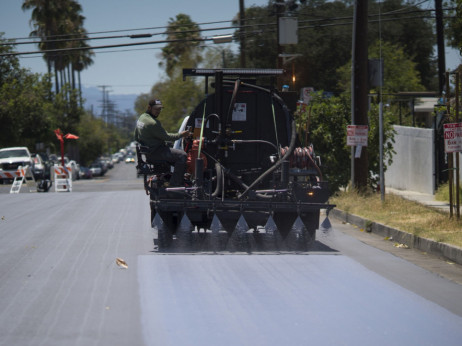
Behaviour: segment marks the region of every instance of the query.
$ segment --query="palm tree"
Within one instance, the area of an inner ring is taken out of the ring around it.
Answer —
[[[201,36],[199,32],[199,27],[188,15],[179,13],[175,19],[170,18],[166,34],[168,40],[179,40],[181,41],[168,43],[162,50],[162,56],[166,62],[165,69],[168,76],[172,78],[175,68],[184,61],[192,61],[199,65],[202,56],[197,52],[201,50],[200,45]],[[162,66],[162,62],[158,65]]]
[[[24,0],[22,7],[23,10],[27,10],[32,9],[31,19],[30,21],[35,29],[29,35],[33,37],[40,37],[42,41],[39,45],[39,49],[46,50],[55,49],[55,42],[51,41],[52,37],[57,33],[57,20],[59,13],[57,9],[56,2],[44,0]],[[47,63],[48,73],[52,73],[53,61],[53,56],[49,53],[45,53],[44,58]],[[57,75],[55,75],[56,81],[57,83]]]
[[[75,73],[77,73],[80,103],[81,107],[83,103],[82,99],[81,78],[81,71],[82,71],[93,63],[92,56],[95,54],[90,50],[86,49],[81,51],[77,51],[79,54],[74,55],[71,63],[72,65],[73,77]],[[79,47],[88,47],[88,45],[83,41],[79,41]],[[86,34],[82,34],[82,38],[87,38]],[[74,81],[73,85],[76,83]],[[75,76],[73,79],[75,80]]]
[[[24,0],[22,6],[23,10],[32,9],[31,22],[34,28],[30,35],[40,37],[41,41],[39,48],[44,51],[61,48],[61,49],[77,47],[88,47],[84,40],[78,40],[87,38],[86,32],[83,26],[85,17],[81,15],[82,9],[81,5],[75,0]],[[88,66],[93,62],[91,58],[93,54],[90,50],[78,50],[71,53],[61,52],[44,52],[44,58],[47,64],[49,74],[54,70],[55,80],[55,91],[59,92],[61,86],[66,82],[72,84],[75,89],[75,71],[79,72]],[[75,37],[77,40],[68,40]]]

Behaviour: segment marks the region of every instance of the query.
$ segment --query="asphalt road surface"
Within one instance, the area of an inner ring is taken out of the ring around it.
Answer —
[[[148,199],[143,190],[141,179],[136,179],[134,165],[120,163],[103,178],[74,182],[73,192],[60,192],[7,194],[7,186],[2,186],[0,200],[0,345],[319,345],[460,345],[462,338],[462,270],[459,266],[409,250],[395,248],[388,242],[363,233],[349,225],[332,221],[333,231],[318,234],[314,249],[306,253],[257,253],[251,254],[233,253],[159,254],[154,247]],[[116,258],[124,260],[128,267],[117,266]]]

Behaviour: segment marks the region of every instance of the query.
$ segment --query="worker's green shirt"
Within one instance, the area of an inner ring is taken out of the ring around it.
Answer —
[[[158,119],[154,119],[151,115],[147,113],[143,113],[137,121],[136,127],[134,133],[135,140],[141,144],[149,147],[155,149],[159,147],[165,143],[165,141],[174,141],[182,137],[180,133],[168,133],[163,127],[161,123]]]

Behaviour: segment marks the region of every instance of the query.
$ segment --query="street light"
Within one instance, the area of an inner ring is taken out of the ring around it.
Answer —
[[[222,43],[227,43],[232,42],[233,36],[231,35],[222,35],[218,36],[213,36],[212,39],[213,43],[217,44]]]

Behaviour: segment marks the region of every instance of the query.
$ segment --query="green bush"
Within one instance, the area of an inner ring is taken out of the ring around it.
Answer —
[[[351,177],[351,148],[346,145],[346,133],[347,125],[351,124],[350,97],[346,95],[324,98],[322,91],[314,94],[309,106],[304,110],[300,110],[296,113],[297,127],[303,146],[312,143],[316,154],[321,156],[323,177],[329,184],[331,193],[335,193],[339,189],[348,185]],[[369,115],[369,135],[367,151],[369,160],[368,165],[370,176],[369,180],[372,187],[376,184],[375,177],[379,175],[379,128],[378,105],[372,103]],[[384,169],[392,162],[394,131],[390,121],[390,114],[384,112]],[[308,139],[305,144],[304,138]]]

